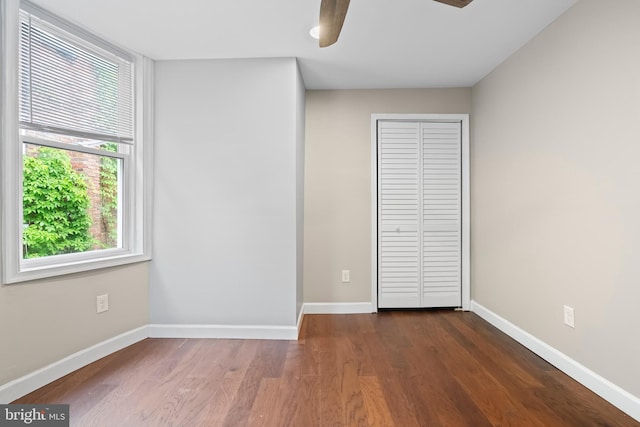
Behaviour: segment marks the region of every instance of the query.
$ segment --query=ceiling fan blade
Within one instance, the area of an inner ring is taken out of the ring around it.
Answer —
[[[474,0],[433,0],[435,1],[459,8],[462,8],[466,6]]]
[[[320,27],[319,47],[325,47],[330,46],[336,42],[340,34],[346,15],[350,1],[351,0],[322,0],[321,2],[319,23]]]

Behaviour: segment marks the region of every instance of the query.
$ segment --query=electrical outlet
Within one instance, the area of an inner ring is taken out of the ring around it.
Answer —
[[[99,313],[105,312],[109,310],[109,307],[108,294],[104,294],[96,297],[96,312]]]
[[[571,307],[565,305],[564,308],[564,324],[570,327],[575,328],[575,324],[574,309]]]
[[[342,270],[341,277],[342,275],[342,283],[349,283],[350,281],[350,270]]]

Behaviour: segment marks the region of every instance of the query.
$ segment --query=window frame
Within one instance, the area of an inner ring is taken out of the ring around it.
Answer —
[[[2,284],[9,284],[151,260],[151,208],[152,200],[153,64],[151,60],[105,41],[87,31],[56,16],[26,1],[0,0],[0,56],[2,69],[0,119],[2,132],[0,136],[1,198]],[[22,257],[22,171],[24,142],[101,155],[109,155],[93,149],[54,142],[20,134],[19,113],[19,77],[20,9],[25,9],[52,24],[81,38],[86,42],[114,52],[123,52],[133,59],[134,87],[134,144],[130,146],[130,153],[123,157],[123,204],[122,247],[27,259]]]

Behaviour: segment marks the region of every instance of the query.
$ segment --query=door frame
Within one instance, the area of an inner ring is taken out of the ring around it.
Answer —
[[[470,311],[471,290],[470,269],[470,167],[469,144],[469,114],[371,114],[371,246],[371,275],[372,279],[371,288],[371,312],[378,312],[378,185],[377,138],[377,121],[382,120],[410,121],[461,122],[461,185],[462,189],[461,196],[461,241],[462,245],[461,262],[461,282],[462,310]]]

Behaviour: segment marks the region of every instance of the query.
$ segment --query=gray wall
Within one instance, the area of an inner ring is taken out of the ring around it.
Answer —
[[[298,164],[296,160],[297,134],[297,65],[295,59],[258,59],[156,62],[155,137],[154,258],[150,272],[151,324],[193,324],[291,326],[296,324],[297,238],[296,233],[298,218],[296,201]]]
[[[71,275],[0,287],[0,385],[23,376],[117,335],[148,324],[148,262]],[[109,293],[109,311],[96,315],[96,296]]]
[[[640,397],[640,310],[636,309],[640,296],[640,220],[640,53],[640,2],[636,0],[582,0],[473,88],[472,131],[472,297],[476,301],[633,394]],[[575,307],[575,330],[563,325],[563,304]]]
[[[467,88],[449,89],[353,90],[308,91],[306,106],[305,222],[304,263],[304,290],[305,302],[371,302],[371,113],[469,113],[471,108],[471,90]],[[341,284],[341,269],[351,269],[351,283]]]

